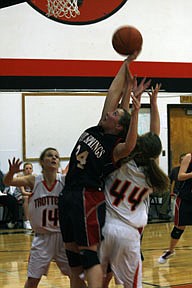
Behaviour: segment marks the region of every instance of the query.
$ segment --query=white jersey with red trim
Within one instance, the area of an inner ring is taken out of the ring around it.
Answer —
[[[112,173],[106,178],[105,185],[106,208],[107,208],[106,218],[106,222],[112,222],[115,217],[116,221],[118,219],[126,224],[130,225],[137,228],[143,227],[147,224],[149,204],[149,196],[152,192],[152,188],[146,183],[145,176],[143,172],[142,167],[138,167],[133,159],[123,165]]]
[[[32,195],[29,199],[29,216],[30,222],[34,232],[39,233],[60,232],[58,212],[58,199],[59,193],[63,190],[65,182],[65,176],[57,172],[56,180],[52,187],[48,188],[42,174],[35,176],[35,183],[34,187],[32,191]]]

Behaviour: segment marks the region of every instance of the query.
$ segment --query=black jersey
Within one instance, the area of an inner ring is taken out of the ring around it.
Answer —
[[[70,158],[69,169],[66,178],[66,187],[71,187],[78,186],[97,189],[102,188],[102,180],[104,173],[105,169],[109,164],[113,162],[113,150],[116,144],[120,141],[120,137],[116,135],[108,134],[103,133],[102,126],[95,126],[85,130],[78,140],[71,154]]]
[[[181,184],[182,186],[182,181],[179,181],[178,179],[178,175],[180,167],[181,166],[176,166],[178,167],[174,167],[171,171],[169,177],[171,183],[171,185],[173,181],[175,181],[173,190],[174,194],[178,195],[180,188]]]
[[[184,181],[181,182],[184,183],[180,186],[179,195],[180,198],[189,202],[192,203],[192,178],[190,178]],[[192,171],[192,152],[191,155],[191,160],[187,169],[186,173],[191,173]]]

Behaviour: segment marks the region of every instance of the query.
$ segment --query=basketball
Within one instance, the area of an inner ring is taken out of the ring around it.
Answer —
[[[112,44],[114,49],[118,54],[125,55],[130,55],[134,53],[136,51],[140,51],[142,47],[143,39],[141,34],[139,30],[132,26],[125,26],[121,27],[117,30],[114,33],[112,37]]]

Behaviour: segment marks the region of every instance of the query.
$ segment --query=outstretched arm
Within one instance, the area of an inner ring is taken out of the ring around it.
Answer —
[[[126,69],[126,73],[124,86],[122,94],[122,100],[121,98],[120,108],[122,108],[129,112],[129,106],[130,102],[131,94],[133,88],[134,78],[130,70],[129,63],[130,62],[127,62]]]
[[[146,82],[145,81],[145,77],[138,86],[137,84],[137,80],[135,77],[134,84],[134,93],[131,95],[132,101],[133,106],[131,115],[131,119],[128,132],[124,143],[119,143],[114,149],[113,154],[114,160],[115,162],[123,158],[128,156],[134,148],[136,144],[138,132],[138,114],[140,107],[141,96],[145,89],[149,87],[151,81],[150,80]]]
[[[157,96],[159,91],[161,87],[161,84],[156,84],[155,89],[151,88],[151,92],[148,92],[148,94],[150,98],[150,104],[151,108],[150,115],[150,131],[156,133],[158,136],[160,133],[160,119],[158,107],[157,102]]]
[[[185,155],[181,163],[178,176],[178,180],[180,181],[184,181],[188,179],[192,178],[192,172],[186,173],[188,172],[186,172],[188,168],[192,158],[191,153],[189,153]]]
[[[31,194],[33,193],[29,192],[26,191],[24,186],[20,186],[19,188],[20,188],[22,195],[27,196],[31,196]],[[22,177],[25,175],[22,174],[18,174],[17,177]]]
[[[33,175],[24,176],[20,177],[14,177],[14,174],[18,173],[24,170],[19,168],[21,167],[22,161],[19,160],[21,159],[15,159],[15,156],[12,161],[10,159],[8,160],[9,164],[9,169],[8,173],[4,176],[4,184],[7,186],[14,186],[18,187],[23,186],[28,186],[32,188],[30,189],[33,189],[35,178],[35,176]]]
[[[118,107],[120,100],[124,94],[125,93],[124,90],[126,88],[127,66],[129,70],[129,64],[137,57],[138,53],[134,53],[133,55],[128,56],[126,60],[125,59],[119,70],[117,74],[112,82],[107,94],[105,101],[104,106],[102,113],[102,115],[100,121],[105,118],[106,114],[109,112],[116,111],[114,110]]]

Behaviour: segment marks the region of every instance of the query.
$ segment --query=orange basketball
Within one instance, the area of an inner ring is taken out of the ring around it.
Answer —
[[[140,51],[142,47],[143,39],[141,34],[139,30],[132,26],[124,26],[122,27],[121,27],[117,30],[114,33],[112,37],[112,43],[114,50],[118,53],[122,55],[127,55],[125,56],[132,54],[136,51]]]

